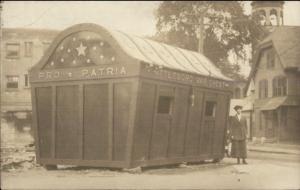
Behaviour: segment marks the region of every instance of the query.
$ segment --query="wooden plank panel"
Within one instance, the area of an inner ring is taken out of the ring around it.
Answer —
[[[191,156],[196,155],[198,154],[200,133],[202,116],[203,102],[203,93],[204,92],[199,89],[195,88],[193,94],[194,92],[194,106],[190,106],[189,118],[186,137],[185,154],[187,156]]]
[[[216,117],[214,134],[213,139],[213,154],[218,155],[222,154],[224,147],[224,135],[226,127],[227,109],[227,97],[224,95],[218,95],[218,99]]]
[[[206,112],[206,108],[208,104],[208,102],[216,102],[217,104],[217,97],[215,93],[209,92],[205,92],[205,95],[203,105],[203,119],[202,121],[203,123],[201,131],[200,141],[200,145],[199,154],[201,155],[205,155],[209,154],[210,155],[212,154],[212,150],[213,136],[215,126],[216,114],[213,115],[215,116],[207,116],[205,112]],[[219,109],[217,107],[218,105],[216,104],[215,110]]]
[[[114,85],[113,102],[113,108],[114,106],[113,113],[114,113],[113,120],[113,160],[125,160],[126,154],[127,137],[129,124],[130,103],[131,99],[132,85],[129,83],[119,83]]]
[[[166,158],[167,149],[168,143],[168,136],[170,124],[171,121],[170,116],[164,115],[159,115],[158,113],[156,120],[156,124],[154,127],[152,139],[152,143],[151,148],[150,158],[153,159]]]
[[[37,106],[38,122],[38,129],[39,143],[40,157],[43,158],[51,158],[52,156],[52,151],[51,153],[52,148],[51,145],[53,144],[52,141],[52,92],[52,88],[50,87],[39,87],[41,88],[36,88],[36,102]]]
[[[172,112],[174,101],[174,88],[172,87],[162,85],[160,86],[159,87],[159,96],[165,97],[161,99],[159,98],[155,101],[158,101],[158,105],[156,109],[154,110],[156,113],[155,123],[154,124],[152,134],[151,146],[150,155],[150,159],[155,159],[166,158],[167,154],[168,144],[168,138],[170,126],[171,124]],[[166,108],[160,109],[160,104],[170,108],[164,109]],[[169,113],[157,113],[160,111],[165,111],[169,109]],[[165,100],[168,100],[167,104]],[[170,104],[168,104],[169,101]],[[171,106],[166,106],[169,105]]]
[[[56,147],[56,158],[68,158],[75,159],[80,157],[79,150],[80,147],[78,139],[80,127],[79,124],[79,117],[78,94],[78,86],[72,85],[74,86],[61,86],[57,87],[57,114]]]
[[[133,150],[133,160],[146,160],[148,157],[148,151],[151,135],[151,130],[153,123],[153,118],[155,102],[155,86],[154,84],[146,83],[143,82],[141,86],[140,97],[140,104],[139,102],[140,107],[138,108],[139,116],[136,128],[135,127],[135,132]]]
[[[170,140],[169,144],[169,157],[175,157],[182,156],[184,149],[184,137],[185,133],[186,121],[188,113],[189,101],[189,92],[188,88],[184,87],[178,87],[177,89],[176,87],[176,92],[175,99],[173,116],[172,127]]]
[[[201,133],[200,142],[200,149],[199,154],[210,154],[211,146],[211,140],[212,134],[210,133],[214,132],[212,130],[214,125],[214,121],[209,120],[205,120],[203,124]]]
[[[84,88],[84,148],[84,159],[89,160],[107,160],[108,158],[108,98],[108,84],[93,84],[89,85],[85,85]]]

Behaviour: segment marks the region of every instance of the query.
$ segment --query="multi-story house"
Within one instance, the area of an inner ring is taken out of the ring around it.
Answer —
[[[29,68],[38,62],[54,38],[58,33],[58,31],[51,30],[37,29],[11,28],[2,28],[1,51],[1,111],[4,116],[8,114],[17,118],[25,119],[31,111],[31,100],[29,84],[28,71]]]
[[[249,78],[248,89],[248,95],[252,92],[254,96],[254,123],[253,136],[258,138],[265,137],[266,139],[278,141],[287,140],[295,141],[300,139],[300,52],[300,26],[277,26],[271,34],[260,43],[257,48],[252,71]]]

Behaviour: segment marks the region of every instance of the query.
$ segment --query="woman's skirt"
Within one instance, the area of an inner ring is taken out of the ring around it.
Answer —
[[[247,153],[246,140],[232,140],[231,153],[231,157],[236,158],[245,158],[247,157]]]

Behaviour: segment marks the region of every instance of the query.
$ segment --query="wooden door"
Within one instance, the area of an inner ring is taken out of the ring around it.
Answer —
[[[171,126],[173,110],[174,108],[174,89],[173,87],[165,86],[159,86],[159,91],[157,99],[157,107],[155,111],[155,122],[153,127],[151,143],[151,147],[150,158],[153,159],[159,159],[166,158],[168,153],[169,131]]]
[[[204,93],[201,89],[197,88],[194,88],[190,94],[189,111],[189,116],[187,124],[186,134],[185,147],[185,156],[197,156],[199,153],[199,144],[201,140],[204,137],[201,137],[202,119],[203,103],[203,99]]]
[[[214,132],[216,118],[218,105],[217,99],[217,95],[213,93],[207,92],[205,93],[204,102],[203,123],[201,131],[200,144],[200,154],[205,155],[211,155],[212,153],[212,147]]]

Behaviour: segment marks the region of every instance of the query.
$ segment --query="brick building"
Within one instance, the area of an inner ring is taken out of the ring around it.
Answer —
[[[28,69],[32,66],[37,63],[47,49],[51,42],[58,33],[58,31],[48,30],[33,29],[13,28],[2,28],[1,53],[1,63],[2,67],[1,71],[1,110],[2,114],[12,113],[19,118],[23,118],[26,117],[26,113],[31,111],[31,101],[29,83],[28,73]]]
[[[15,28],[3,28],[1,38],[1,107],[1,146],[15,146],[18,144],[25,144],[29,143],[33,140],[31,134],[31,95],[28,77],[28,71],[30,67],[37,63],[47,49],[47,48],[58,33],[58,31],[50,30],[16,28]]]

